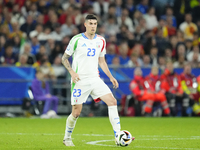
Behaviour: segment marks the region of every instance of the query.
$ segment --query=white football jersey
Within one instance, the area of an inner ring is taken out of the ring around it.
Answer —
[[[95,77],[99,76],[98,65],[98,58],[100,57],[104,57],[105,53],[106,55],[106,49],[105,51],[106,44],[105,40],[102,36],[95,34],[95,37],[91,40],[86,37],[84,33],[82,33],[73,37],[70,41],[65,51],[65,53],[71,56],[73,56],[72,63],[72,69],[79,75],[80,79],[87,78]]]

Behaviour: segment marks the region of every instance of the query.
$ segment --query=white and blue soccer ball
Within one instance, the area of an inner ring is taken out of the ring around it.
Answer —
[[[119,132],[116,134],[116,143],[119,147],[120,146],[124,147],[129,145],[132,141],[132,136],[130,132],[125,130],[123,130]]]

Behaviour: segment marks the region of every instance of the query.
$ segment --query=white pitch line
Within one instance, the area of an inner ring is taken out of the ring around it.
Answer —
[[[138,148],[153,149],[175,149],[180,150],[178,149],[185,150],[200,150],[200,149],[192,148],[180,148],[166,147],[155,147],[141,146],[135,146],[133,147]],[[113,141],[115,140],[100,140],[98,141],[94,141],[86,142],[86,144],[95,145],[102,146],[106,146],[117,147],[113,145],[101,144],[100,143],[104,142]]]
[[[158,135],[140,135],[136,137],[136,140],[199,140],[200,138],[200,136],[191,136],[183,138],[182,137],[174,136],[169,136],[171,135],[166,136]],[[57,133],[0,133],[0,135],[41,135],[54,136],[59,135],[57,136],[63,135],[65,134]],[[72,134],[76,136],[78,135],[85,136],[102,136],[106,137],[106,136],[110,137],[111,136],[115,136],[113,135],[97,134]]]

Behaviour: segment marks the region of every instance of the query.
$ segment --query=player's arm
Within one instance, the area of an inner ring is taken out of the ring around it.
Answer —
[[[109,77],[111,82],[112,82],[113,86],[113,88],[118,88],[119,86],[118,82],[117,81],[112,75],[110,72],[104,57],[99,57],[99,64],[102,69],[107,76]]]
[[[72,81],[75,83],[81,79],[79,77],[78,74],[71,68],[68,58],[71,56],[69,55],[65,53],[64,53],[62,57],[62,63],[68,71],[70,74],[72,78]]]

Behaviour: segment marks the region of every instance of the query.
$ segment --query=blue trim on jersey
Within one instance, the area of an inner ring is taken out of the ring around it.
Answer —
[[[97,35],[96,33],[93,39],[96,39]]]
[[[89,39],[84,35],[86,34],[82,33],[81,34],[85,39]],[[96,39],[97,38],[97,34],[96,33],[93,39]]]
[[[88,39],[85,35],[84,33],[81,33],[84,38],[87,39]]]

